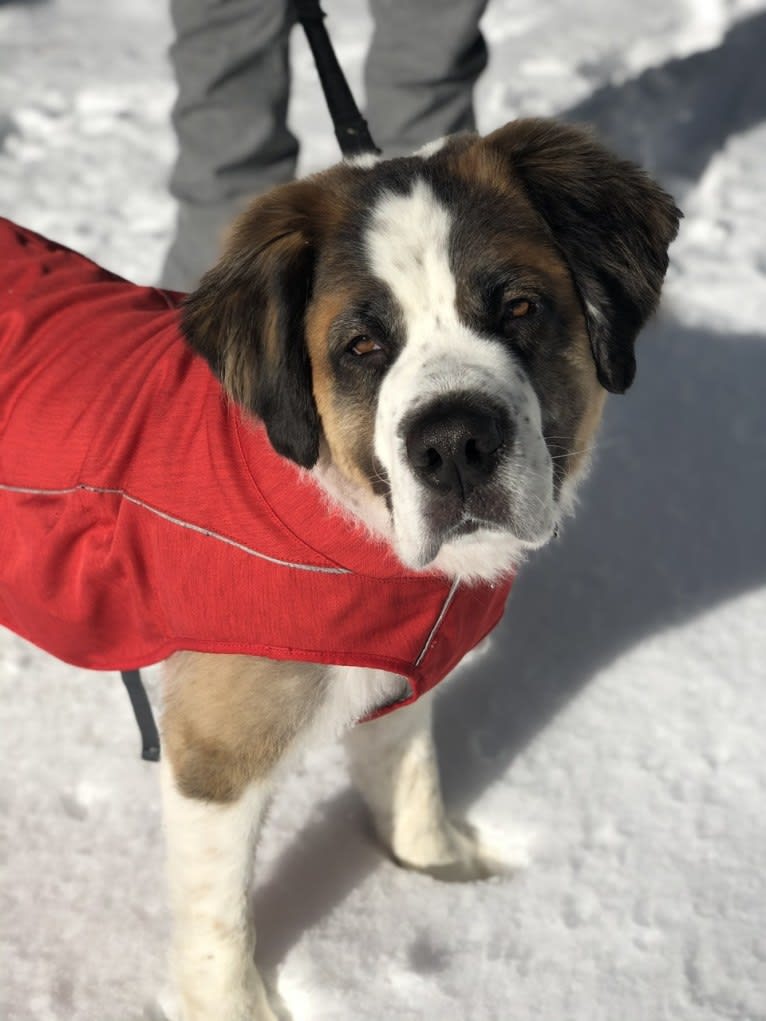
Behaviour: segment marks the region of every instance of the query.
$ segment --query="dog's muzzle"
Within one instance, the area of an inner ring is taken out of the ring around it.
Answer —
[[[404,437],[408,460],[414,474],[419,481],[432,490],[452,494],[465,502],[476,489],[488,483],[495,472],[501,451],[506,443],[509,425],[501,411],[490,406],[481,407],[461,399],[441,400],[417,414],[406,426]]]
[[[480,394],[454,394],[441,397],[412,413],[403,424],[401,432],[408,467],[421,489],[420,510],[426,531],[429,554],[434,556],[443,542],[474,532],[479,528],[504,529],[508,526],[509,507],[507,494],[498,481],[498,470],[506,451],[512,446],[513,427],[505,410]]]

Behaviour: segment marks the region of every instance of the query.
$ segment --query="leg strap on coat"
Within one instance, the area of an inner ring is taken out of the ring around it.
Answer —
[[[147,761],[160,761],[160,743],[159,734],[154,719],[151,706],[143,684],[139,670],[121,671],[121,676],[127,690],[138,726],[140,731],[142,744],[142,758]]]

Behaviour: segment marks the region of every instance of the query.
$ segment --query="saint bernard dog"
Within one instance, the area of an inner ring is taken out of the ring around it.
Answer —
[[[222,257],[184,302],[181,328],[191,348],[207,360],[231,400],[263,424],[273,449],[315,481],[329,505],[375,539],[410,572],[468,584],[501,583],[529,553],[547,542],[573,507],[576,486],[586,470],[607,392],[623,393],[633,382],[635,337],[656,307],[680,213],[671,199],[639,168],[612,155],[582,129],[533,118],[512,123],[487,136],[455,135],[402,159],[359,158],[258,197],[232,228]],[[474,832],[446,818],[431,732],[431,694],[374,721],[353,724],[403,697],[404,678],[383,670],[186,650],[167,660],[162,773],[173,916],[172,965],[174,991],[165,1011],[177,1021],[272,1021],[276,1018],[254,961],[255,929],[249,898],[258,828],[275,779],[306,741],[345,732],[352,775],[370,808],[379,837],[397,863],[447,879],[474,880],[503,870]],[[377,609],[372,599],[358,611],[374,623]]]
[[[467,579],[497,579],[550,539],[572,507],[576,485],[585,473],[607,392],[623,393],[633,382],[635,338],[657,304],[680,214],[673,202],[641,169],[608,153],[586,130],[532,118],[509,124],[487,136],[459,135],[428,146],[411,157],[382,160],[366,156],[272,191],[254,202],[232,229],[222,258],[185,302],[184,331],[189,343],[208,360],[232,399],[264,422],[274,449],[310,472],[333,501],[388,544],[407,567]],[[402,680],[379,671],[179,653],[168,663],[164,789],[175,927],[173,953],[178,1015],[184,1021],[265,1021],[274,1017],[253,959],[255,932],[247,901],[258,824],[279,767],[312,735],[346,733],[351,773],[369,805],[380,838],[398,863],[445,878],[472,880],[500,869],[474,834],[447,820],[430,729],[431,696],[381,719],[351,727],[372,705],[397,698]]]

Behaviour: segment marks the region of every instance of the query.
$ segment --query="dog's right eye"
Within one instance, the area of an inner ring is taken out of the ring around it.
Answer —
[[[376,352],[382,352],[384,349],[374,338],[366,334],[362,334],[353,338],[347,349],[350,353],[358,357],[363,357],[368,356]]]

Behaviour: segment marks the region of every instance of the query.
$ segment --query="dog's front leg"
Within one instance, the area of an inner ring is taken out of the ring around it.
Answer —
[[[172,957],[173,990],[172,1021],[276,1021],[254,961],[255,933],[250,910],[253,852],[276,766],[314,717],[326,691],[323,667],[219,655],[180,654],[169,661],[163,722],[163,794],[173,926]]]
[[[427,695],[411,706],[397,710],[380,719],[359,725],[346,736],[352,777],[370,808],[378,834],[400,864],[426,872],[440,879],[463,881],[484,878],[505,870],[504,866],[482,847],[475,833],[466,824],[455,824],[447,818],[443,802],[436,753],[432,733],[432,695]]]
[[[163,796],[169,883],[174,930],[172,949],[172,965],[175,1021],[275,1021],[253,959],[255,938],[249,907],[254,842],[267,799],[268,783],[251,783],[235,800],[226,804],[186,797],[179,789],[172,765],[166,756],[162,766]]]

